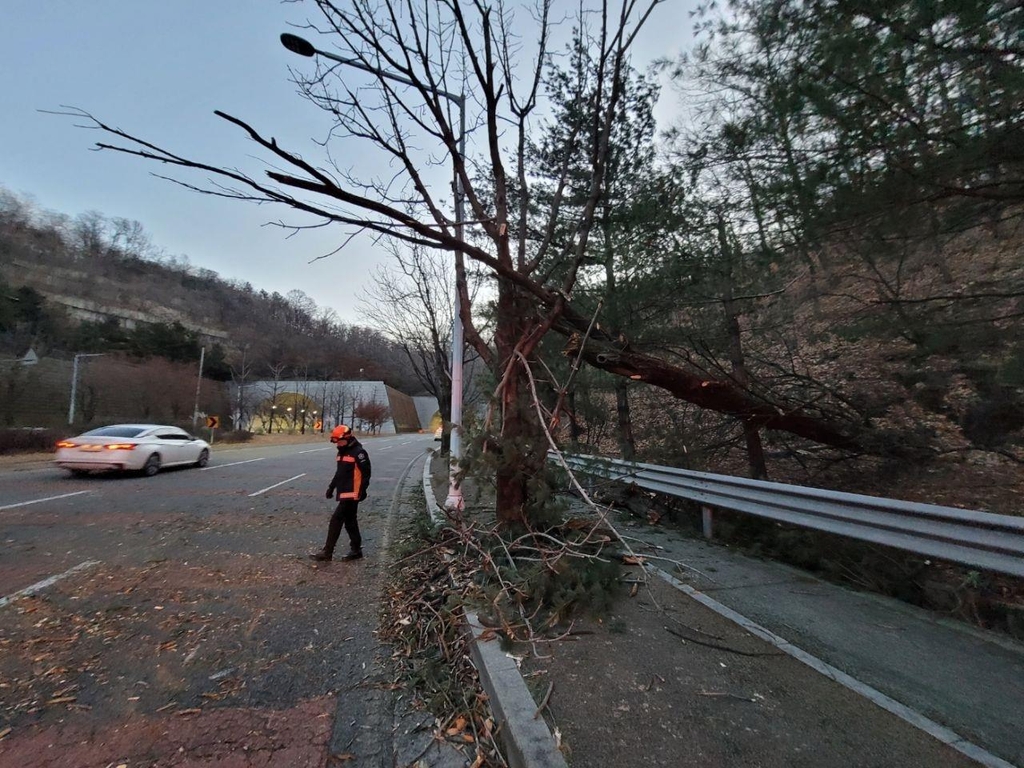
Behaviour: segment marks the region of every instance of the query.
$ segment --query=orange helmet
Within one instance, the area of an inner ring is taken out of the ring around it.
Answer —
[[[339,425],[333,429],[329,440],[333,443],[339,442],[341,440],[351,438],[352,432],[348,426],[344,425]]]

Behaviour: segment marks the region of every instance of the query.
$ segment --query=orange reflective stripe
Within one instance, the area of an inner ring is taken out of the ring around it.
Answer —
[[[361,487],[362,474],[357,464],[353,470],[353,492],[357,498],[358,497],[358,493]]]

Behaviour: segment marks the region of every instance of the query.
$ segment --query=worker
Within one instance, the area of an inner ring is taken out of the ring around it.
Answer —
[[[338,504],[330,520],[326,542],[322,550],[310,555],[313,561],[331,561],[343,526],[350,539],[350,550],[341,559],[346,562],[363,558],[357,515],[359,502],[365,499],[371,474],[371,465],[367,452],[360,442],[356,440],[350,428],[341,424],[332,431],[330,440],[337,445],[336,470],[326,493],[328,499],[335,497]]]

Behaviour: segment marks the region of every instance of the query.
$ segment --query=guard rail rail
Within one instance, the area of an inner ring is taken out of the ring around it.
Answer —
[[[576,472],[634,485],[645,490],[691,500],[702,505],[704,535],[710,538],[712,534],[712,508],[728,509],[781,522],[906,550],[921,555],[959,562],[975,568],[1024,577],[1024,517],[1019,517],[727,476],[595,456],[564,454],[567,465]]]

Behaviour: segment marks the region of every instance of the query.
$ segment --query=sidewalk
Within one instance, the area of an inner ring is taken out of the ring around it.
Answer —
[[[934,618],[931,614],[894,601],[845,589],[784,565],[749,558],[727,548],[622,518],[615,525],[652,564],[811,654],[972,742],[957,750],[792,657],[657,577],[630,597],[626,591],[610,616],[576,622],[571,640],[517,649],[521,670],[537,702],[547,701],[545,715],[571,766],[922,766],[976,766],[965,750],[990,766],[1024,765],[1024,649],[1009,639]],[[627,567],[626,580],[642,580],[641,569]],[[675,560],[701,573],[674,567]]]

